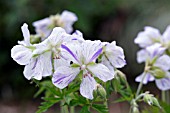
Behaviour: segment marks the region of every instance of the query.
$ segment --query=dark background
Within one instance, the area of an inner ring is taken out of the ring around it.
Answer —
[[[0,97],[1,101],[14,100],[29,100],[33,98],[33,95],[38,88],[33,87],[36,85],[31,85],[29,81],[24,78],[23,73],[24,66],[20,66],[14,61],[12,59],[10,55],[11,48],[16,45],[18,40],[22,40],[23,38],[20,27],[25,21],[29,26],[30,31],[33,35],[35,33],[32,24],[35,21],[55,14],[60,13],[64,10],[68,10],[74,12],[78,17],[78,21],[74,24],[74,28],[82,31],[85,39],[90,39],[92,40],[99,39],[103,41],[108,41],[110,42],[114,40],[117,41],[117,45],[121,46],[124,50],[127,62],[127,64],[122,70],[127,76],[129,83],[134,86],[138,84],[134,82],[135,76],[141,73],[143,69],[143,65],[137,64],[136,61],[136,53],[139,48],[135,45],[133,40],[137,35],[138,32],[143,30],[144,26],[152,26],[160,29],[161,33],[165,30],[166,26],[170,24],[170,0],[0,0]]]

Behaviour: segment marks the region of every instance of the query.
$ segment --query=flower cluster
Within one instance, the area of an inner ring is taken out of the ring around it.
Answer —
[[[145,27],[144,31],[140,32],[137,37],[134,41],[137,44],[142,48],[137,54],[137,59],[138,63],[146,62],[145,63],[145,69],[143,73],[139,76],[136,79],[137,82],[143,82],[143,84],[147,84],[149,81],[153,81],[155,80],[157,87],[161,90],[169,90],[170,88],[170,72],[169,74],[170,66],[170,59],[169,55],[170,45],[170,27],[168,26],[164,33],[163,32],[162,36],[158,29],[151,27]]]
[[[65,11],[61,15],[57,15],[32,23],[36,28],[37,35],[39,35],[43,40],[39,42],[35,43],[31,43],[31,36],[26,23],[21,27],[24,39],[25,40],[17,42],[19,45],[14,46],[11,51],[11,56],[17,63],[21,65],[25,65],[24,71],[24,75],[26,79],[30,80],[31,79],[42,80],[43,77],[52,76],[52,83],[58,88],[62,89],[68,86],[72,82],[77,81],[75,80],[81,81],[80,88],[80,94],[85,97],[89,99],[93,99],[93,91],[97,89],[99,79],[104,82],[105,82],[114,78],[114,68],[122,68],[126,63],[124,53],[122,48],[116,45],[116,42],[114,41],[111,43],[106,42],[102,42],[98,40],[94,41],[88,40],[84,40],[83,36],[81,32],[77,30],[71,34],[67,34],[72,32],[72,24],[78,19],[72,12]],[[61,26],[59,27],[54,27],[52,31],[50,31],[49,26]]]

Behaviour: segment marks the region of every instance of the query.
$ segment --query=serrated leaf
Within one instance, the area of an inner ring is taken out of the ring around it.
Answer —
[[[101,104],[93,104],[92,107],[94,109],[100,113],[108,113],[108,109],[105,105]]]
[[[42,113],[46,111],[52,106],[56,103],[60,101],[62,99],[60,98],[51,97],[49,98],[42,98],[46,101],[44,102],[42,102],[40,106],[37,108],[39,108],[37,112],[36,110],[36,113]]]
[[[80,112],[81,113],[92,113],[88,110],[88,106],[83,106],[83,107]]]

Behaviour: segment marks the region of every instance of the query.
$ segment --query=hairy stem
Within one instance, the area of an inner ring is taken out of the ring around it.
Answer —
[[[141,90],[143,85],[143,81],[146,75],[146,73],[145,71],[141,81],[140,82],[140,83],[137,90],[136,97],[138,96]]]

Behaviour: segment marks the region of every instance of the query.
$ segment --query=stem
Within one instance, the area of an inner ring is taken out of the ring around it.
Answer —
[[[63,99],[61,102],[61,113],[69,113],[68,106],[66,105],[63,106],[64,102],[65,103]]]
[[[166,95],[165,91],[162,91],[161,94],[161,98],[163,102],[166,102]]]
[[[136,97],[138,96],[141,90],[143,85],[143,81],[146,75],[146,73],[145,71],[142,79],[143,80],[141,80],[137,90]]]
[[[105,99],[104,104],[108,109],[108,104],[107,99]]]
[[[76,107],[72,106],[70,108],[70,113],[75,113],[75,108]]]

